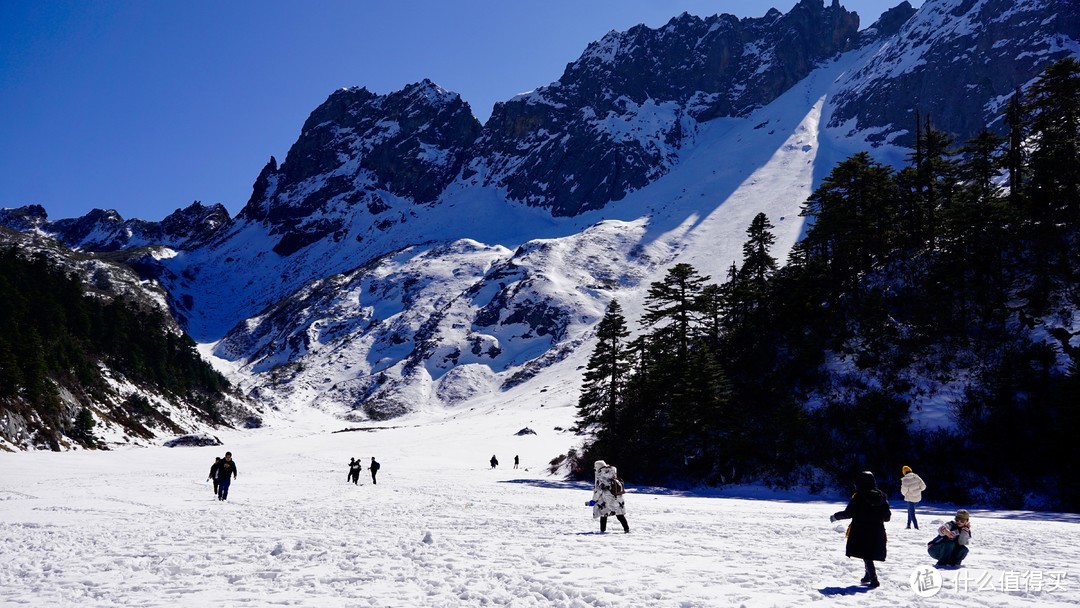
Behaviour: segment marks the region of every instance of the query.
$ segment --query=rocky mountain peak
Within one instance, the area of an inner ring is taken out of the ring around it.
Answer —
[[[0,209],[0,224],[17,231],[24,232],[33,230],[39,228],[47,222],[47,211],[40,205],[29,205],[17,208]]]
[[[386,95],[378,95],[362,87],[339,89],[313,111],[280,168],[272,157],[254,184],[252,197],[238,217],[267,224],[272,234],[283,235],[274,251],[286,256],[329,234],[340,234],[356,207],[363,204],[376,209],[380,190],[415,203],[431,203],[458,174],[482,126],[458,94],[449,92],[427,79]],[[323,216],[318,222],[304,222],[317,212]]]
[[[845,75],[832,102],[834,106],[829,126],[844,129],[844,136],[862,136],[877,144],[912,146],[916,111],[931,117],[935,127],[963,141],[977,134],[983,127],[1003,128],[999,113],[1016,88],[1026,86],[1046,65],[1080,50],[1080,4],[1073,0],[927,0],[915,13],[906,2],[886,13],[874,26],[895,34],[866,38],[867,61],[859,68]]]
[[[786,14],[770,11],[765,17],[741,19],[728,14],[703,18],[682,14],[656,30],[640,24],[624,32],[612,32],[588,46],[579,59],[568,65],[560,80],[496,106],[477,145],[477,156],[469,164],[465,176],[482,175],[481,182],[505,189],[510,198],[550,209],[554,215],[570,216],[605,206],[665,174],[677,159],[677,151],[692,137],[698,122],[722,116],[740,116],[768,103],[806,76],[819,62],[849,47],[859,28],[858,16],[835,3],[826,8],[822,0],[803,0]]]

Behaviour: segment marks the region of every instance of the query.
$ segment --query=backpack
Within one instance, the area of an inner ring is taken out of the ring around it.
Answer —
[[[616,477],[612,480],[611,487],[611,492],[613,496],[620,496],[625,494],[625,490],[624,485],[622,480]]]

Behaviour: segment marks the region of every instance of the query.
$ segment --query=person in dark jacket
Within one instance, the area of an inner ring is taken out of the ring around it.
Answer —
[[[370,472],[373,484],[377,484],[376,475],[381,465],[376,461],[374,457],[371,458]]]
[[[891,512],[886,497],[877,487],[873,472],[865,471],[858,475],[856,482],[856,490],[845,510],[838,512],[830,517],[831,522],[846,519],[851,519],[846,547],[846,556],[864,559],[865,573],[861,582],[875,589],[879,584],[874,561],[885,561],[887,539],[884,523],[891,520]]]
[[[489,462],[490,462],[491,469],[495,469],[498,465],[498,461],[495,455],[492,455],[492,456]]]
[[[208,480],[212,480],[214,493],[216,497],[219,492],[219,487],[217,475],[220,468],[220,464],[222,461],[222,457],[216,457],[215,462],[211,467],[208,476]]]
[[[362,469],[361,462],[354,458],[350,458],[349,471],[347,481],[352,481],[354,485],[358,485],[359,474]]]
[[[222,460],[217,474],[218,486],[218,498],[221,502],[227,500],[229,488],[232,480],[236,478],[237,474],[237,469],[236,464],[232,459],[231,452],[226,452],[224,459]]]

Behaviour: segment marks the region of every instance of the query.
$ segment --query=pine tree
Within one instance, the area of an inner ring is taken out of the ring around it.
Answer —
[[[775,227],[768,219],[765,213],[758,213],[753,219],[746,233],[748,237],[743,246],[743,261],[740,272],[745,282],[745,286],[752,292],[760,297],[765,292],[767,281],[777,269],[777,260],[769,254],[770,248],[776,241],[775,235],[770,231]]]
[[[896,191],[891,169],[871,159],[867,153],[858,153],[837,165],[807,201],[800,215],[811,218],[812,226],[804,241],[804,251],[808,256],[821,262],[836,286],[851,289],[854,285],[858,276],[870,269],[874,261],[889,250],[892,239],[891,227],[895,222],[894,209]]]
[[[1029,111],[1031,118],[1031,133],[1034,144],[1030,161],[1031,174],[1029,199],[1034,207],[1036,221],[1047,224],[1080,221],[1080,177],[1076,169],[1080,161],[1080,62],[1070,56],[1050,65],[1029,89]]]
[[[78,412],[72,426],[71,437],[84,443],[91,443],[95,441],[94,431],[95,423],[92,413],[86,407],[82,407]]]
[[[595,431],[618,413],[625,383],[630,372],[629,349],[624,341],[629,335],[621,307],[616,300],[612,300],[597,328],[597,343],[588,363],[584,377],[584,383],[578,404],[576,430],[580,432]]]
[[[645,306],[646,312],[642,320],[646,328],[651,328],[654,339],[664,343],[669,343],[675,348],[676,364],[685,366],[688,356],[690,343],[695,336],[693,331],[694,325],[700,315],[700,297],[704,286],[710,277],[700,275],[690,264],[680,263],[670,268],[663,281],[652,282],[648,292]]]
[[[1014,209],[1019,209],[1022,205],[1021,201],[1024,193],[1024,168],[1026,161],[1024,145],[1024,139],[1026,135],[1026,114],[1024,110],[1024,103],[1021,89],[1017,87],[1009,103],[1006,118],[1009,130],[1006,163],[1008,174],[1009,200]]]

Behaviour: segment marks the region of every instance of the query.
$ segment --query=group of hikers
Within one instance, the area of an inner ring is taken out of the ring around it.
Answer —
[[[224,457],[216,457],[208,475],[207,481],[212,481],[215,495],[219,501],[227,501],[230,484],[237,476],[237,464],[233,461],[231,452],[226,452]],[[359,485],[359,474],[362,469],[362,465],[359,459],[351,458],[347,480]],[[381,466],[372,456],[369,468],[373,484],[377,484],[376,476]]]
[[[891,520],[891,512],[886,496],[878,487],[874,473],[865,470],[857,476],[854,493],[845,509],[830,516],[830,522],[848,519],[852,521],[847,530],[846,556],[864,560],[865,572],[860,582],[872,588],[880,586],[874,561],[885,561],[887,539],[884,523]],[[936,567],[959,567],[968,553],[971,538],[970,513],[962,509],[956,512],[955,518],[939,527],[937,536],[927,544],[928,554],[937,560]],[[919,529],[914,507],[920,501],[927,484],[906,465],[902,468],[901,493],[906,503],[908,512],[907,529]]]
[[[489,462],[491,469],[496,469],[499,463],[497,456],[493,454],[490,459]],[[518,470],[520,462],[519,457],[520,456],[516,455],[514,457],[514,464],[513,468]]]
[[[347,481],[354,483],[354,485],[359,485],[359,475],[362,469],[362,465],[360,460],[355,458],[350,459]],[[370,473],[373,484],[377,485],[376,475],[381,465],[376,461],[374,457],[371,457],[371,462],[369,468]]]
[[[219,457],[215,458],[215,463],[211,466],[207,480],[212,480],[214,492],[219,501],[223,501],[227,500],[229,488],[232,480],[236,478],[237,474],[237,468],[235,462],[233,461],[231,452],[226,452],[224,458]]]
[[[865,572],[860,582],[874,589],[880,585],[874,561],[885,561],[887,538],[884,524],[891,520],[891,510],[885,494],[878,488],[873,472],[864,471],[856,477],[855,491],[845,509],[830,516],[830,522],[851,519],[847,532],[846,555],[864,560]],[[625,490],[616,468],[600,459],[594,462],[594,479],[593,498],[585,504],[593,508],[593,517],[599,519],[601,534],[606,532],[608,518],[614,516],[622,526],[625,534],[631,531],[625,515]],[[928,554],[937,560],[937,567],[959,567],[967,555],[971,538],[970,513],[962,509],[956,512],[955,518],[939,527],[937,536],[928,543]],[[907,507],[907,529],[919,529],[914,506],[921,501],[926,484],[909,466],[902,466],[900,483],[901,493]],[[230,483],[237,475],[237,468],[230,451],[222,458],[216,458],[207,480],[213,480],[215,494],[220,501],[227,500]],[[363,467],[360,459],[350,458],[347,480],[359,486],[359,475]],[[369,468],[373,485],[381,465],[372,456]],[[492,470],[498,466],[497,456],[492,455],[490,463]],[[518,468],[520,457],[514,456],[514,468]]]
[[[830,522],[848,519],[852,521],[847,530],[846,555],[864,560],[865,572],[860,582],[872,588],[880,587],[874,561],[885,561],[887,538],[884,523],[891,520],[891,511],[886,496],[877,486],[876,478],[871,471],[863,471],[856,479],[856,491],[845,509],[830,516]],[[625,514],[624,487],[615,467],[601,459],[594,462],[595,477],[592,499],[585,504],[593,508],[593,517],[599,519],[601,533],[605,533],[608,517],[615,516],[622,526],[625,534],[631,532]],[[939,527],[937,536],[928,543],[928,554],[937,560],[936,567],[959,567],[968,553],[971,538],[970,513],[962,509],[956,512],[955,518]],[[904,465],[900,482],[902,496],[907,505],[908,516],[907,529],[919,529],[914,507],[921,499],[927,484],[909,467]]]

